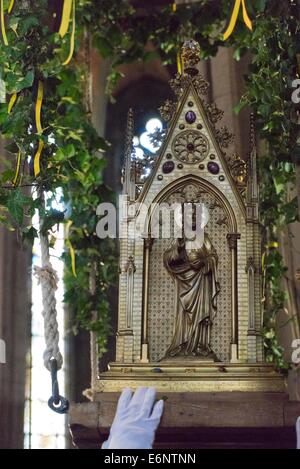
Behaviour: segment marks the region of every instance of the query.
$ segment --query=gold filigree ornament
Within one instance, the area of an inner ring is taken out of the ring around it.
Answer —
[[[176,103],[172,102],[171,100],[166,100],[165,102],[159,109],[160,114],[162,118],[165,122],[170,122],[176,110]]]
[[[185,81],[183,76],[179,73],[177,73],[174,78],[169,81],[170,86],[172,90],[179,100],[182,95],[186,85],[186,81]]]
[[[184,73],[187,73],[193,75],[198,72],[198,70],[194,68],[197,66],[200,61],[200,55],[201,51],[199,43],[193,40],[189,40],[184,42],[184,44],[182,48],[182,59],[184,67]]]
[[[208,116],[212,124],[214,125],[219,121],[221,120],[224,114],[224,111],[220,110],[216,105],[215,103],[211,104],[206,104],[205,109]]]
[[[222,148],[226,148],[226,149],[233,143],[234,139],[234,135],[230,132],[226,126],[225,126],[216,131],[216,137],[219,144]]]
[[[234,179],[237,183],[238,185],[243,186],[246,184],[247,174],[247,164],[239,155],[235,153],[231,158],[229,158],[228,162],[231,173]]]

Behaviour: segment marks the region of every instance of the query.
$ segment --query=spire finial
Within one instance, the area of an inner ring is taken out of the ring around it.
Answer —
[[[131,156],[133,142],[134,130],[134,118],[133,109],[131,108],[129,108],[127,118],[126,140],[126,155],[127,157],[128,151]]]
[[[250,155],[255,149],[256,151],[256,142],[255,123],[255,118],[254,113],[251,113],[250,116]]]
[[[200,61],[200,55],[201,51],[199,43],[194,40],[189,40],[184,42],[182,49],[182,56],[184,72],[185,73],[192,76],[197,75],[199,72],[196,66],[197,66]]]
[[[134,127],[134,115],[133,110],[131,107],[128,112],[127,120],[127,124],[125,144],[125,158],[123,174],[123,187],[124,193],[128,194],[128,195],[132,196],[134,192],[132,186],[133,186],[132,177],[132,157],[133,149]]]
[[[257,165],[257,148],[256,143],[255,122],[255,118],[254,113],[250,113],[250,150],[248,162],[247,167],[248,165],[248,184],[247,197],[248,203],[252,204],[254,203],[256,207],[256,213],[255,215],[258,219],[258,188]]]

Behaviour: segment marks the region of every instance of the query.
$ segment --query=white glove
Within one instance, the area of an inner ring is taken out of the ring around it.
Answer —
[[[297,435],[297,449],[300,449],[300,416],[297,421],[296,427]]]
[[[164,402],[161,400],[155,403],[156,391],[154,388],[138,388],[134,395],[130,389],[125,389],[122,394],[119,400],[114,421],[111,428],[109,439],[102,444],[102,449],[151,449],[153,444],[156,430],[159,425],[161,417],[163,412]]]

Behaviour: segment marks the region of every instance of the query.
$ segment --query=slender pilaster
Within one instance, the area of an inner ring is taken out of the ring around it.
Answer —
[[[249,314],[248,321],[248,335],[256,335],[256,331],[255,310],[255,271],[256,271],[253,257],[249,257],[247,264],[246,271],[248,278],[248,316]]]
[[[134,280],[134,274],[136,270],[133,256],[130,256],[126,265],[125,270],[127,274],[127,296],[126,313],[126,317],[127,329],[132,330],[133,326],[132,309],[133,311],[133,302]]]
[[[232,233],[234,234],[228,234],[227,237],[231,254],[231,265],[232,287],[232,317],[231,346],[231,362],[235,362],[238,361],[238,341],[239,337],[238,324],[238,285],[237,262],[237,242],[240,238],[240,234]]]
[[[142,334],[142,343],[141,358],[141,362],[145,363],[149,362],[149,351],[148,328],[148,310],[149,288],[149,276],[150,258],[150,254],[153,243],[153,241],[150,237],[144,240],[144,258],[143,281],[143,311]]]

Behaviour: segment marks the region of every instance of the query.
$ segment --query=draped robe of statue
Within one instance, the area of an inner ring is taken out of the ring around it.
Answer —
[[[211,327],[217,311],[217,299],[220,289],[217,277],[217,271],[218,259],[217,254],[207,234],[205,234],[204,243],[199,247],[194,248],[193,243],[182,239],[175,239],[166,251],[164,255],[164,265],[175,281],[176,287],[176,301],[177,307],[174,336],[171,344],[166,353],[165,358],[175,357],[179,356],[202,357],[217,359],[212,350],[210,345]]]

